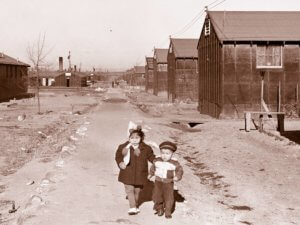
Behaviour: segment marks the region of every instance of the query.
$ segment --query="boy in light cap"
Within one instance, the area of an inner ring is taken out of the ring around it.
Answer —
[[[169,141],[165,141],[159,145],[161,156],[154,159],[150,171],[149,180],[153,176],[155,176],[155,181],[153,194],[154,208],[158,216],[162,216],[165,212],[165,218],[172,218],[171,213],[172,215],[172,210],[174,203],[174,181],[178,181],[181,180],[183,173],[182,167],[177,160],[172,156],[177,149],[177,145]]]

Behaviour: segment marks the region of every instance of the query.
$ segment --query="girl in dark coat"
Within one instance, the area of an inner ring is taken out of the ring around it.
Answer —
[[[126,142],[120,145],[119,146],[116,152],[115,159],[120,170],[118,180],[124,184],[126,193],[129,201],[130,208],[128,212],[129,215],[134,215],[140,212],[138,202],[140,192],[143,187],[147,182],[148,170],[148,160],[152,163],[155,156],[151,147],[144,143],[144,134],[140,127],[130,131],[129,137],[129,141]]]

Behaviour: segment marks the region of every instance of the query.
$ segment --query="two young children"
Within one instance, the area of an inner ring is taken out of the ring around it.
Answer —
[[[139,125],[134,129],[129,130],[129,140],[119,146],[116,152],[115,159],[120,170],[118,180],[124,184],[126,194],[129,201],[129,206],[128,215],[134,215],[140,212],[139,207],[139,194],[143,187],[151,177],[155,176],[154,190],[153,193],[154,208],[158,216],[162,216],[164,213],[166,218],[171,218],[172,208],[174,204],[174,181],[178,181],[182,178],[183,172],[182,168],[177,160],[173,157],[173,153],[177,150],[177,146],[173,143],[168,141],[163,142],[159,145],[161,156],[155,158],[152,148],[144,142],[144,133]],[[152,163],[150,170],[150,174],[148,177],[148,161]]]

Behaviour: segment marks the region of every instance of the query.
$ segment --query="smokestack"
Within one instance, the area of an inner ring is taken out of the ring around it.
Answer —
[[[63,71],[63,57],[59,57],[59,71]]]
[[[74,70],[76,73],[77,69],[77,66],[75,64],[74,66]]]

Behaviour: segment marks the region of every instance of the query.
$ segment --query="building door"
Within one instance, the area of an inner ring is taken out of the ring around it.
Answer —
[[[65,80],[68,82],[66,83],[67,85],[65,86],[70,87],[70,79]]]

